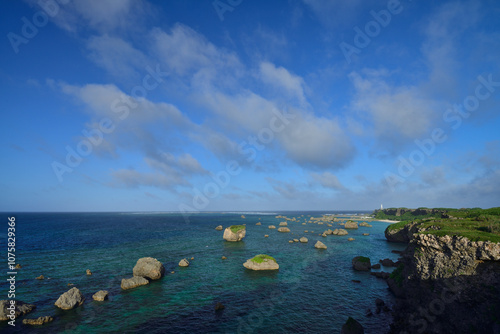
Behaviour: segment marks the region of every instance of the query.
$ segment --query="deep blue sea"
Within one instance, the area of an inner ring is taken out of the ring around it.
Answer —
[[[2,252],[6,255],[7,217],[16,216],[16,245],[17,263],[22,265],[17,274],[16,299],[36,305],[36,310],[25,317],[32,318],[48,315],[55,317],[54,322],[38,327],[22,326],[22,318],[17,318],[15,329],[2,322],[0,328],[2,332],[27,333],[339,333],[342,326],[350,315],[363,324],[366,333],[387,333],[391,319],[388,313],[375,314],[375,299],[380,298],[390,304],[394,301],[385,282],[366,273],[353,271],[351,259],[357,255],[370,256],[372,264],[387,257],[397,261],[397,254],[390,253],[392,249],[402,250],[405,246],[387,242],[383,234],[388,223],[373,221],[372,226],[349,231],[349,236],[319,236],[329,226],[309,223],[310,217],[319,217],[330,212],[222,213],[193,213],[187,222],[179,213],[26,213],[4,216],[4,231],[0,231]],[[167,268],[165,277],[148,285],[125,291],[120,288],[121,279],[132,277],[132,268],[140,257],[155,257]],[[245,269],[242,264],[248,259],[262,253],[273,256],[281,266],[278,272],[255,272]],[[81,290],[86,299],[83,305],[69,311],[59,310],[54,304],[58,297],[74,286]],[[247,232],[242,242],[227,242],[222,239],[223,231],[214,230],[217,225],[229,226],[234,224],[246,224]],[[298,222],[287,222],[292,233],[280,233],[267,227],[285,220],[275,218],[276,214],[295,217]],[[102,302],[92,301],[92,295],[99,290],[109,290],[109,300]],[[8,284],[2,278],[0,285],[0,299],[7,299]],[[182,268],[177,265],[182,258],[192,258],[190,267]],[[309,238],[309,243],[288,243],[290,239],[303,237]],[[314,249],[317,239],[328,245],[328,250]],[[213,307],[218,301],[225,305],[225,310],[216,313]],[[373,317],[364,316],[369,307],[374,312]],[[87,276],[85,269],[90,269],[94,275]],[[354,237],[356,241],[348,242],[347,237]],[[3,276],[7,276],[6,259]],[[42,274],[45,280],[35,280]],[[342,227],[335,223],[332,229]]]

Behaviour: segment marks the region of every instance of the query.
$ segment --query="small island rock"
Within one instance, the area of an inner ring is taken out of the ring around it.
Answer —
[[[307,243],[308,241],[309,240],[305,237],[302,237],[298,240],[302,243]]]
[[[278,232],[284,232],[282,233],[289,232],[290,232],[290,229],[287,227],[280,227],[279,229],[278,227]]]
[[[281,222],[280,221],[279,226],[288,226],[287,222]]]
[[[41,275],[35,278],[38,280],[44,280],[44,276],[43,275]]]
[[[180,260],[180,261],[178,265],[181,267],[188,267],[189,265],[189,263],[187,259],[184,259]]]
[[[42,325],[46,323],[50,322],[54,320],[51,316],[43,316],[36,319],[23,319],[22,323],[26,325]]]
[[[15,308],[14,315],[16,318],[22,315],[24,315],[32,311],[36,308],[36,306],[32,304],[28,304],[24,302],[17,300],[15,302]],[[10,320],[12,320],[6,316],[10,315],[10,310],[8,310],[8,307],[11,307],[11,300],[0,300],[0,321]]]
[[[223,239],[227,241],[234,242],[240,241],[245,237],[246,233],[246,227],[243,225],[233,225],[231,226],[226,228],[224,231]]]
[[[345,229],[358,229],[358,225],[357,222],[351,221],[347,221],[344,226]]]
[[[81,292],[78,288],[74,287],[69,290],[61,295],[57,300],[54,305],[64,310],[69,310],[74,308],[82,304],[83,304],[84,300],[83,294]]]
[[[121,284],[121,288],[124,290],[131,289],[140,286],[149,284],[149,282],[146,278],[137,276],[134,276],[134,277],[127,279],[122,279]]]
[[[371,263],[369,258],[368,257],[358,256],[352,259],[352,265],[355,270],[360,271],[369,271],[371,268]]]
[[[97,292],[92,296],[93,300],[98,301],[103,301],[107,299],[108,299],[108,291],[104,290],[101,290]]]
[[[321,241],[317,241],[314,247],[318,249],[327,249],[327,246],[323,243]]]
[[[90,269],[87,269],[86,271],[86,275],[90,276],[91,274],[92,276],[92,273]]]
[[[275,229],[277,228],[273,225],[269,225],[268,228],[271,229]]]
[[[219,231],[223,230],[223,227],[224,226],[220,225],[215,228],[215,229]]]
[[[164,276],[165,272],[165,269],[162,263],[156,259],[151,257],[146,257],[138,260],[136,264],[133,269],[133,276],[136,276],[148,278],[152,280],[157,280]]]
[[[261,222],[257,222],[256,225],[258,226],[262,225]]]
[[[336,235],[341,236],[348,235],[348,232],[344,229],[338,229],[338,231]]]
[[[275,259],[270,256],[264,254],[260,254],[251,259],[249,259],[242,265],[246,268],[252,270],[278,270],[279,266]]]

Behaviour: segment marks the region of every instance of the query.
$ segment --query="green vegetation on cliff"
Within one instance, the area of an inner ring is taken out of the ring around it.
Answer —
[[[439,208],[429,209],[425,208],[413,209],[402,208],[378,210],[374,218],[381,219],[401,220],[401,222],[390,225],[387,230],[392,231],[402,229],[406,224],[413,223],[417,223],[422,234],[432,234],[440,236],[449,235],[454,235],[466,237],[472,241],[485,241],[500,242],[500,207],[485,209],[476,208],[468,209],[455,209]]]

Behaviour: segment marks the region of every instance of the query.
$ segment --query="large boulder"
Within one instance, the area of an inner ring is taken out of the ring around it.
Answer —
[[[36,306],[32,304],[28,304],[24,302],[17,300],[0,300],[0,321],[11,320],[20,316],[28,313],[34,310]],[[12,308],[12,305],[14,305],[13,309],[9,310],[8,308]],[[16,304],[12,304],[13,301]]]
[[[26,325],[42,325],[46,323],[50,322],[54,320],[53,317],[49,316],[43,316],[36,319],[23,319],[22,323]]]
[[[133,276],[144,277],[153,280],[159,279],[165,275],[165,269],[162,263],[156,259],[151,257],[146,257],[138,260],[136,264],[133,269]]]
[[[352,259],[352,265],[355,270],[360,271],[369,271],[371,268],[371,263],[369,258],[368,257],[358,256]]]
[[[84,297],[83,295],[79,289],[75,287],[74,287],[69,290],[61,295],[57,300],[54,305],[64,310],[69,310],[74,308],[84,303]]]
[[[321,241],[317,241],[314,247],[318,249],[327,249],[327,246],[323,243]]]
[[[240,241],[245,237],[246,231],[246,227],[243,225],[233,225],[229,227],[228,227],[224,230],[223,239],[227,241],[235,242]]]
[[[341,330],[341,334],[364,334],[364,329],[362,325],[357,321],[351,317],[349,317],[345,324],[342,326]]]
[[[265,254],[260,254],[251,259],[249,259],[242,265],[246,268],[252,270],[278,270],[279,266],[275,259]]]
[[[278,227],[278,232],[290,232],[290,229],[287,227],[280,227],[279,229]]]
[[[358,229],[358,223],[353,221],[347,221],[344,226],[345,229]]]
[[[122,279],[121,284],[121,288],[124,290],[131,289],[140,286],[149,284],[149,282],[146,278],[137,276],[134,276],[134,277],[127,279]]]

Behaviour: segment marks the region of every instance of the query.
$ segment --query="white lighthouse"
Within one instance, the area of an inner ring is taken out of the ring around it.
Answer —
[[[380,210],[383,210],[383,205],[381,203]]]

